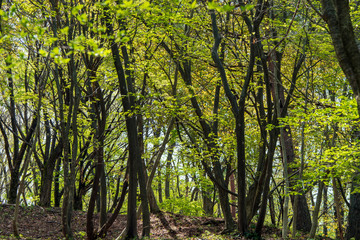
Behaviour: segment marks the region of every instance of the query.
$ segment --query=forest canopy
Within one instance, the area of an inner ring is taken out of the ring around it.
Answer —
[[[359,128],[360,96],[359,1],[311,0],[204,1],[195,0],[0,0],[0,203],[15,205],[13,227],[15,236],[20,236],[17,226],[19,206],[61,207],[62,232],[66,239],[73,239],[72,212],[76,210],[86,211],[86,238],[91,239],[103,238],[119,214],[126,214],[126,227],[120,237],[128,239],[151,235],[150,215],[171,212],[191,216],[210,216],[224,218],[224,233],[236,232],[245,237],[260,237],[264,224],[282,228],[282,238],[296,237],[300,231],[310,238],[318,236],[342,239],[360,239],[360,161]],[[138,235],[138,216],[142,222],[142,235]],[[94,219],[96,211],[101,215],[96,227]]]

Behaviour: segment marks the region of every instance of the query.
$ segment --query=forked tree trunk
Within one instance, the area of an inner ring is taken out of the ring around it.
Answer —
[[[312,225],[310,233],[310,237],[312,240],[315,236],[316,230],[317,230],[318,222],[318,214],[319,216],[321,202],[324,185],[323,181],[319,181],[319,185],[318,190],[315,207],[313,214]]]
[[[287,103],[287,99],[285,97],[285,90],[281,83],[281,62],[282,54],[277,52],[273,52],[269,57],[269,63],[270,81],[272,85],[272,94],[274,99],[278,95],[279,102],[279,106],[278,117],[283,117],[287,116],[287,111],[284,109]],[[297,197],[296,229],[306,232],[310,232],[311,228],[311,218],[305,195],[303,193]],[[291,129],[289,125],[285,125],[282,129],[280,133],[281,137],[283,138],[283,142],[281,142],[281,147],[284,148],[287,155],[286,158],[290,166],[295,160],[295,155]],[[294,74],[300,69],[301,65],[304,60],[304,56],[302,56],[301,60],[298,61],[297,66],[293,74],[295,78],[291,80],[295,82],[297,74]],[[295,169],[288,167],[286,171],[289,176],[295,172]],[[293,189],[297,182],[289,180],[289,188]],[[292,194],[290,199],[293,206],[295,205],[295,198]],[[276,91],[275,85],[279,84]],[[277,84],[275,81],[279,81]]]
[[[60,141],[57,145],[52,151],[49,157],[43,167],[44,167],[41,171],[41,178],[40,193],[40,197],[39,206],[48,207],[50,207],[51,203],[51,192],[53,179],[54,171],[56,163],[61,155],[62,149],[62,142]]]
[[[139,149],[136,115],[130,113],[135,110],[135,100],[133,82],[132,76],[129,69],[126,67],[130,67],[126,47],[124,46],[121,47],[125,64],[125,70],[123,67],[118,46],[114,39],[115,33],[113,29],[112,22],[108,9],[106,7],[105,11],[106,33],[111,38],[110,42],[113,60],[118,78],[120,91],[123,96],[122,100],[124,111],[126,115],[126,123],[129,151],[129,158],[128,162],[129,174],[129,187],[128,198],[127,221],[127,225],[122,236],[127,239],[133,239],[138,237],[137,232],[137,220],[136,216],[137,194],[137,178],[139,174],[143,174],[141,163],[140,148]],[[143,203],[143,224],[145,227],[143,230],[143,235],[148,236],[150,233],[150,218],[148,209],[146,189],[146,185],[142,185],[140,190],[141,194],[141,199]],[[143,184],[145,184],[143,180]]]

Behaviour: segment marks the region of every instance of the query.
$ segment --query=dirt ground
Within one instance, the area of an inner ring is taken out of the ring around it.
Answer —
[[[170,213],[163,213],[161,216],[157,215],[151,215],[151,239],[240,239],[242,239],[236,236],[219,236],[224,227],[224,221],[218,218],[198,217],[186,216]],[[32,207],[20,207],[19,214],[18,228],[22,239],[63,239],[61,227],[61,208],[45,208],[34,206]],[[12,222],[15,206],[11,205],[0,205],[0,239],[12,239],[11,235],[13,234],[12,227]],[[73,215],[72,224],[72,228],[77,239],[86,239],[86,212],[75,211]],[[105,239],[116,239],[125,227],[126,223],[126,215],[120,215],[109,230]],[[139,221],[139,236],[141,236],[141,221]],[[94,220],[97,222],[97,215]],[[167,225],[164,217],[169,224]]]

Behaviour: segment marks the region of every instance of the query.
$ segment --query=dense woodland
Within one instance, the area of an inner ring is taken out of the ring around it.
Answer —
[[[283,238],[296,237],[300,230],[310,238],[318,235],[341,239],[360,239],[360,144],[359,114],[360,110],[360,53],[359,49],[360,21],[359,1],[333,0],[240,0],[234,1],[164,0],[0,0],[0,137],[0,203],[15,205],[13,227],[15,236],[20,234],[17,228],[19,206],[61,207],[63,236],[67,239],[73,239],[72,214],[74,210],[86,211],[86,237],[93,240],[104,236],[118,214],[127,214],[127,223],[121,237],[128,239],[151,235],[150,214],[166,211],[191,216],[211,216],[224,218],[225,224],[224,233],[237,232],[243,236],[261,236],[263,225],[272,225],[281,228]],[[142,235],[138,236],[137,217],[142,219]],[[94,215],[100,213],[99,226],[94,224]]]

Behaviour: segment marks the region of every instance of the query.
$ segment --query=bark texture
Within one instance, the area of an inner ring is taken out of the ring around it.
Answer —
[[[322,16],[328,26],[332,41],[340,66],[342,69],[351,86],[355,98],[357,102],[358,113],[360,114],[360,51],[356,39],[350,15],[349,1],[321,0],[322,8]],[[348,220],[348,225],[345,238],[348,239],[355,237],[355,239],[360,239],[360,193],[352,193],[350,197],[350,204]],[[358,172],[354,174],[352,185],[352,190],[356,189],[359,185],[359,174]]]

